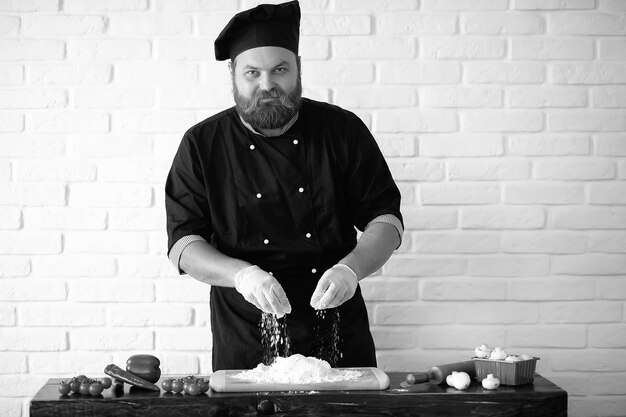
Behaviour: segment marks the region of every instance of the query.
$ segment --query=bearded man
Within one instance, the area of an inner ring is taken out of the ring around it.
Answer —
[[[213,369],[247,369],[268,361],[267,348],[279,348],[281,355],[300,353],[329,361],[333,366],[350,367],[376,366],[376,353],[359,281],[379,270],[400,244],[403,231],[399,192],[374,138],[359,118],[345,109],[301,97],[301,62],[298,54],[300,10],[297,0],[277,5],[263,4],[235,15],[215,40],[216,60],[227,61],[232,78],[235,106],[198,123],[186,132],[174,159],[165,185],[169,258],[179,271],[210,285]],[[271,325],[280,324],[280,335]],[[363,233],[357,241],[357,229]],[[274,337],[268,345],[267,335]]]

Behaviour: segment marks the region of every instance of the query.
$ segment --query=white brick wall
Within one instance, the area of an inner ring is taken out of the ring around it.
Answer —
[[[571,416],[619,416],[626,410],[626,63],[626,0],[301,0],[303,12],[301,49],[305,96],[330,101],[355,111],[372,129],[402,190],[406,232],[402,246],[378,275],[362,282],[383,370],[414,371],[467,357],[476,344],[487,343],[542,357],[537,369],[569,392]],[[49,376],[100,375],[106,363],[123,361],[134,352],[155,352],[162,360],[164,373],[210,373],[211,338],[207,302],[208,288],[188,277],[178,277],[165,256],[163,185],[169,165],[184,129],[232,103],[227,65],[213,61],[212,41],[234,12],[258,4],[259,0],[0,0],[0,416],[28,416],[28,400]]]

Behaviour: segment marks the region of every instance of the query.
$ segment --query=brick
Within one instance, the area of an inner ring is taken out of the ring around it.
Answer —
[[[539,317],[539,304],[533,303],[497,302],[477,302],[461,303],[457,304],[458,312],[457,322],[463,324],[513,324],[517,325],[538,323]]]
[[[107,353],[97,352],[86,352],[70,351],[68,352],[44,352],[46,353],[34,352],[29,354],[29,364],[31,368],[42,374],[58,374],[63,378],[75,375],[77,370],[91,377],[96,376],[103,375],[103,364],[115,363],[112,355]]]
[[[239,2],[236,0],[158,0],[156,3],[156,9],[159,11],[199,11],[204,12],[211,11],[222,12],[231,11],[236,12]]]
[[[68,299],[77,302],[113,302],[117,303],[132,302],[149,302],[154,301],[154,285],[151,281],[147,280],[127,278],[112,278],[104,280],[100,279],[82,278],[81,279],[68,281]]]
[[[0,328],[0,351],[14,350],[19,351],[61,351],[67,349],[67,338],[66,331],[61,329],[33,328],[3,328]]]
[[[597,63],[556,63],[551,66],[551,76],[553,84],[586,84],[590,85],[601,84],[621,84],[626,83],[626,64],[620,63],[609,63],[599,62]]]
[[[402,37],[377,36],[373,37],[341,36],[331,40],[334,59],[409,59],[415,57],[416,53],[416,43],[413,39],[409,39]]]
[[[100,0],[96,2],[85,2],[81,0],[63,0],[63,10],[71,12],[90,12],[113,11],[144,11],[148,9],[148,0]]]
[[[86,89],[74,89],[74,104],[76,108],[99,109],[105,108],[110,109],[146,108],[153,107],[155,103],[155,95],[153,89],[145,88],[128,88],[116,89],[108,88],[104,89],[100,88],[90,88]]]
[[[69,333],[70,347],[74,350],[99,351],[121,351],[144,350],[152,350],[154,347],[154,334],[152,330],[146,329],[134,329],[106,328],[105,332],[103,328],[95,328],[93,329],[71,329]]]
[[[516,0],[514,5],[517,10],[561,10],[584,9],[594,9],[594,0],[565,0],[567,1],[559,0]]]
[[[112,65],[76,64],[69,65],[65,64],[29,64],[27,74],[27,80],[30,84],[41,85],[51,85],[68,84],[72,85],[83,84],[106,84],[110,82],[112,77]]]
[[[0,55],[5,60],[9,61],[16,60],[37,61],[60,60],[64,58],[65,54],[65,42],[56,40],[16,39],[2,39],[0,42]]]
[[[475,279],[463,277],[457,278],[448,278],[426,279],[420,280],[420,299],[427,301],[461,301],[502,300],[506,299],[506,283],[500,280],[487,279],[483,278],[479,279]]]
[[[31,184],[27,183],[9,183],[0,187],[0,204],[27,206],[61,206],[65,204],[65,186],[50,183],[35,183]]]
[[[0,240],[0,253],[17,255],[28,254],[59,254],[62,250],[62,237],[60,233],[47,232],[3,231],[3,240]]]
[[[159,100],[162,108],[169,109],[220,109],[227,108],[233,105],[233,100],[232,87],[225,84],[214,86],[166,86],[160,88]]]
[[[583,255],[562,256],[553,258],[551,267],[553,273],[558,274],[585,275],[605,275],[626,274],[626,259],[623,255],[617,254],[585,254]]]
[[[416,192],[415,187],[411,184],[406,184],[399,181],[397,184],[401,194],[403,204],[414,204],[416,200],[415,196]],[[624,171],[626,174],[626,169]]]
[[[366,35],[372,32],[371,18],[367,15],[358,15],[354,14],[348,15],[336,15],[328,14],[322,15],[304,14],[301,19],[301,32],[303,36],[312,35],[329,35],[333,36],[358,35]]]
[[[598,372],[621,372],[626,371],[626,350],[622,349],[591,349],[589,348],[583,351],[575,350],[561,352],[561,354],[551,357],[551,366],[554,371]],[[567,348],[579,347],[577,343],[570,346],[562,346]],[[583,330],[582,326],[575,326]],[[583,335],[581,340],[586,340]]]
[[[113,130],[128,133],[154,133],[167,132],[171,133],[180,132],[184,132],[189,126],[193,125],[197,122],[195,114],[189,111],[149,110],[127,110],[129,111],[118,112],[113,118]]]
[[[590,375],[590,393],[596,395],[623,395],[623,390],[619,388],[626,385],[626,374],[609,374],[607,375]],[[620,330],[622,335],[625,334],[623,327]],[[626,346],[623,342],[621,346]],[[619,401],[619,397],[615,399]],[[626,403],[622,403],[622,405],[626,405]]]
[[[1,63],[0,66],[0,85],[9,86],[13,86],[23,84],[24,80],[24,68],[22,65]]]
[[[449,87],[442,86],[438,87],[419,87],[419,99],[421,107],[446,107],[457,108],[470,107],[474,108],[501,107],[503,103],[502,96],[502,90],[498,88],[482,87],[478,86],[466,87]]]
[[[23,132],[25,124],[24,121],[24,116],[22,113],[12,112],[8,112],[0,111],[0,132],[6,132],[10,133]]]
[[[105,311],[104,307],[94,306],[90,304],[42,303],[27,303],[20,306],[18,310],[19,316],[20,326],[26,327],[39,326],[47,327],[54,326],[62,327],[71,326],[101,326],[105,324]]]
[[[143,135],[139,134],[133,135],[128,135],[116,134],[114,135],[86,135],[67,136],[68,150],[68,154],[73,157],[90,158],[126,157],[133,156],[145,156],[153,154],[153,139],[154,135]],[[169,155],[173,155],[172,151]]]
[[[475,83],[480,84],[490,83],[501,84],[542,84],[546,79],[546,73],[544,65],[538,63],[514,62],[510,63],[502,62],[491,62],[487,63],[479,62],[468,62],[463,64],[465,69],[467,82],[471,84]]]
[[[626,229],[626,210],[622,208],[600,207],[585,207],[583,208],[552,208],[551,211],[552,222],[551,227],[555,229],[572,229],[576,230],[595,229]]]
[[[457,181],[478,180],[522,180],[530,178],[530,165],[529,161],[510,159],[502,160],[471,158],[473,159],[457,159],[449,161],[448,166],[448,171],[449,179]]]
[[[11,161],[7,160],[3,160],[5,161],[0,161],[0,181],[10,181],[12,177],[12,165]],[[0,227],[1,229],[2,221],[2,216],[0,213]]]
[[[354,11],[356,10],[361,11],[365,10],[381,12],[382,11],[413,10],[418,7],[418,0],[382,0],[384,1],[376,0],[343,0],[335,4],[335,10],[340,11]]]
[[[109,308],[108,323],[113,326],[136,327],[140,327],[163,326],[167,327],[172,326],[188,326],[192,324],[193,314],[193,310],[186,306],[180,306],[170,305],[166,306],[159,304],[127,304],[125,305],[117,305]]]
[[[116,254],[135,254],[146,253],[148,250],[148,243],[145,235],[134,233],[124,233],[107,231],[98,233],[99,232],[88,231],[90,232],[68,232],[64,233],[64,252],[69,253],[93,253]]]
[[[98,61],[125,60],[145,60],[151,58],[152,48],[151,42],[147,40],[137,39],[128,40],[124,39],[109,39],[105,40],[99,39],[71,39],[68,44],[68,57],[73,60]]]
[[[170,329],[159,329],[156,333],[156,345],[158,349],[177,350],[189,350],[206,351],[211,349],[212,345],[212,336],[209,328],[188,328]]]
[[[462,124],[466,131],[475,132],[529,132],[542,130],[544,126],[543,114],[539,112],[507,110],[506,111],[496,110],[467,110],[461,113]]]
[[[511,107],[530,108],[570,107],[585,107],[587,104],[587,94],[586,90],[575,87],[541,87],[527,86],[525,87],[515,87],[509,90],[508,101]]]
[[[570,276],[552,276],[545,278],[528,278],[507,280],[507,296],[508,300],[529,301],[593,300],[594,296],[594,284],[593,279]]]
[[[598,410],[601,410],[602,414],[606,416],[612,416],[619,417],[624,414],[623,411],[626,407],[626,402],[621,397],[611,396],[590,396],[586,397],[571,397],[569,404],[569,409],[572,417],[582,417],[594,415],[598,415]]]
[[[461,133],[463,134],[439,135],[420,135],[419,140],[419,152],[420,156],[431,157],[450,157],[473,156],[501,156],[504,152],[503,141],[501,135],[491,134],[473,134]]]
[[[376,277],[371,277],[365,280],[361,280],[359,284],[365,300],[370,301],[412,301],[418,299],[418,287],[416,282],[411,279],[394,279],[385,277],[384,279]]]
[[[4,352],[0,352],[0,374],[18,374],[27,372],[27,355],[24,353]]]
[[[30,159],[22,159],[15,162],[14,173],[15,179],[22,181],[94,181],[96,178],[96,166],[90,162],[77,160],[57,159],[50,159],[45,161]]]
[[[554,156],[573,155],[588,155],[590,150],[590,138],[586,135],[574,133],[561,134],[557,133],[538,133],[536,134],[517,134],[508,136],[508,150],[511,155],[536,156],[543,156],[550,155]]]
[[[311,61],[303,65],[303,71],[306,71],[306,78],[308,83],[315,85],[319,84],[326,85],[361,84],[368,84],[374,81],[374,69],[373,64],[368,62],[322,61]]]
[[[423,51],[423,56],[428,59],[461,59],[465,60],[480,59],[494,59],[503,58],[506,54],[506,42],[502,39],[482,37],[467,37],[454,37],[420,38],[420,45]]]
[[[563,183],[541,182],[543,183],[513,184],[506,184],[504,187],[504,202],[510,204],[581,204],[584,200],[584,188],[580,185],[575,184],[571,185],[561,184]]]
[[[109,116],[107,113],[95,111],[71,110],[49,110],[47,111],[33,111],[28,114],[26,120],[26,124],[29,130],[36,133],[101,133],[109,131]]]
[[[0,326],[16,326],[16,318],[15,307],[8,305],[0,305]],[[2,370],[0,367],[0,374]]]
[[[616,182],[592,184],[589,185],[589,204],[615,204],[626,205],[626,184],[620,181],[621,182]]]
[[[27,15],[22,17],[22,33],[31,36],[40,36],[44,37],[84,35],[88,36],[104,34],[107,26],[107,20],[101,16],[80,16],[58,15]]]
[[[589,240],[588,235],[564,234],[547,233],[543,231],[539,233],[535,232],[527,233],[510,233],[502,237],[502,251],[505,253],[530,253],[569,254],[582,253],[586,252]]]
[[[118,257],[119,269],[120,276],[128,276],[150,278],[178,276],[177,272],[169,261],[167,257],[163,255],[146,254],[144,255],[122,256]]]
[[[115,78],[117,82],[123,85],[148,85],[163,84],[167,85],[190,84],[196,84],[199,78],[198,65],[194,63],[180,62],[158,62],[153,63],[143,62],[124,62],[116,64],[116,71]]]
[[[390,259],[383,268],[384,275],[399,276],[410,276],[414,277],[419,276],[454,276],[466,273],[467,265],[467,261],[458,257],[449,258],[447,257],[403,257],[397,256]]]
[[[453,34],[457,32],[457,17],[450,14],[439,14],[403,12],[404,13],[381,13],[376,15],[376,33],[382,35],[420,35],[429,34],[440,35]]]
[[[33,273],[53,277],[107,277],[115,275],[116,269],[116,263],[114,258],[97,255],[69,255],[64,254],[53,257],[41,257],[33,259]]]
[[[618,231],[617,232],[609,231],[603,231],[601,232],[594,232],[590,237],[589,251],[592,252],[619,253],[626,253],[626,233]]]
[[[626,86],[613,86],[609,87],[595,87],[591,89],[591,98],[593,107],[598,108],[626,108]]]
[[[600,0],[599,5],[599,9],[605,11],[603,10],[612,11],[617,11],[626,12],[626,4],[621,0]]]
[[[602,61],[626,61],[626,41],[622,39],[612,39],[602,39],[598,40],[599,59]]]
[[[620,322],[622,319],[622,307],[621,303],[590,301],[571,302],[547,303],[541,306],[541,321],[545,323],[587,323],[591,324],[609,322]],[[590,330],[596,326],[590,326]]]
[[[233,13],[227,13],[216,12],[208,14],[198,14],[197,21],[198,33],[202,38],[215,39],[233,16]]]
[[[587,109],[583,110],[565,110],[548,114],[547,124],[550,130],[555,131],[571,131],[580,132],[587,131],[591,132],[614,131],[621,131],[626,130],[626,118],[623,110],[592,110]]]
[[[380,80],[393,80],[394,84],[426,84],[430,85],[435,84],[451,84],[461,82],[461,68],[459,64],[450,62],[428,62],[400,61],[398,62],[382,62],[377,64]]]
[[[408,207],[403,207],[402,212],[404,216],[404,224],[406,229],[426,230],[447,229],[452,229],[457,227],[457,222],[458,210],[451,208]]]
[[[165,214],[163,210],[147,209],[128,209],[122,208],[120,209],[112,209],[108,210],[108,226],[110,230],[135,231],[150,231],[161,230],[165,222]]]
[[[20,27],[20,18],[15,16],[0,16],[0,36],[15,36],[18,34]]]
[[[375,327],[371,329],[374,342],[377,350],[384,349],[403,349],[412,348],[418,344],[417,336],[415,332],[407,329],[392,329],[381,327]]]
[[[537,229],[545,227],[546,215],[544,208],[523,208],[504,206],[501,207],[462,208],[460,214],[460,223],[462,229],[492,229],[496,230],[503,229]]]
[[[157,43],[156,48],[158,52],[158,57],[162,59],[171,60],[214,60],[213,39],[160,39]]]
[[[548,16],[548,22],[551,32],[555,34],[578,35],[626,35],[626,16],[618,14],[588,13],[583,14],[552,14]]]
[[[330,43],[328,38],[313,36],[300,37],[299,54],[305,62],[308,60],[324,60],[329,58],[330,54]]]
[[[464,32],[471,35],[499,35],[503,34],[510,35],[526,35],[541,34],[545,32],[546,25],[544,16],[534,15],[526,13],[522,14],[484,13],[479,14],[468,14],[463,17],[463,24]]]
[[[162,159],[140,159],[134,158],[132,159],[123,159],[107,160],[100,163],[99,170],[99,179],[108,182],[139,182],[144,183],[149,182],[161,184],[166,177],[171,166],[171,161]]]
[[[515,326],[515,328],[507,331],[507,344],[516,346],[522,348],[535,348],[539,347],[552,348],[566,348],[573,349],[586,347],[586,328],[578,325],[556,325],[552,326],[540,325],[535,325],[531,326]]]
[[[12,0],[0,0],[0,10],[4,11],[21,12],[59,11],[59,0],[22,0],[18,1]]]
[[[0,91],[0,108],[7,109],[25,109],[48,108],[53,108],[66,107],[68,102],[68,96],[67,91],[63,90],[13,90],[4,90]]]
[[[0,376],[0,389],[5,397],[26,397],[34,393],[46,383],[47,377],[45,376],[17,375],[12,375],[8,376]]]
[[[36,207],[34,208],[25,208],[23,212],[24,222],[24,228],[32,230],[57,230],[61,231],[80,230],[102,230],[106,228],[107,224],[107,213],[105,210],[91,209],[55,208],[47,207]]]
[[[610,160],[597,158],[597,159],[587,157],[585,158],[568,158],[567,160],[551,158],[543,159],[534,163],[534,178],[540,179],[559,180],[590,180],[611,179],[615,178],[616,172],[615,164]]]
[[[20,209],[13,207],[0,207],[0,229],[8,229],[12,230],[19,229],[22,225],[22,213]]]
[[[445,165],[439,161],[413,160],[397,161],[393,160],[389,162],[390,171],[395,180],[400,181],[414,180],[423,181],[436,181],[444,179]]]
[[[390,136],[386,135],[384,136],[378,136],[376,140],[384,156],[389,157],[415,156],[417,147],[416,141],[415,137],[409,136]]]
[[[186,353],[181,354],[171,353],[159,353],[157,357],[161,358],[161,363],[160,367],[163,375],[183,374],[184,375],[195,375],[199,373],[199,365],[197,357]]]
[[[460,204],[464,205],[469,204],[494,204],[500,202],[500,188],[498,185],[461,183],[444,183],[442,184],[424,184],[420,185],[419,194],[419,199],[422,205],[445,205],[450,204],[455,205]]]
[[[181,277],[175,279],[159,280],[156,285],[156,300],[159,302],[177,302],[186,303],[195,302],[199,303],[206,302],[209,298],[209,286],[188,276]],[[173,272],[175,267],[170,265]]]
[[[499,252],[500,244],[500,239],[498,235],[493,234],[471,233],[460,234],[446,233],[439,233],[435,234],[427,233],[420,233],[413,236],[412,252],[416,253],[435,254],[479,254]]]
[[[511,41],[511,54],[513,59],[518,60],[592,60],[594,57],[594,44],[591,39],[587,40],[583,39],[575,38],[570,39],[562,37],[557,38],[535,37],[525,37],[523,38],[513,38]]]
[[[168,237],[165,230],[162,226],[157,228],[158,232],[154,233],[150,233],[148,236],[149,244],[149,252],[162,256],[167,257]]]
[[[550,268],[550,260],[548,256],[520,255],[490,255],[478,257],[470,258],[468,264],[468,273],[470,276],[501,277],[526,277],[547,276]]]
[[[623,324],[601,324],[599,325],[590,326],[588,334],[590,347],[603,348],[626,348],[626,326]],[[604,317],[601,317],[599,321],[606,321]],[[594,314],[595,312],[589,311],[589,313]]]
[[[376,306],[374,323],[377,325],[424,325],[435,324],[439,325],[453,323],[455,322],[456,310],[456,306],[440,305],[437,309],[433,309],[430,305],[424,304],[411,304],[397,305],[385,304]]]
[[[377,110],[377,121],[375,131],[380,132],[451,132],[458,130],[458,123],[456,113],[452,111],[438,110],[436,111],[422,110],[415,108],[409,109]]]
[[[468,11],[491,10],[506,10],[508,7],[506,0],[422,0],[422,8],[425,10]]]
[[[467,325],[461,326],[446,326],[443,332],[441,326],[430,326],[419,329],[418,338],[420,342],[420,347],[427,349],[435,349],[439,350],[446,349],[459,349],[464,352],[469,351],[468,346],[478,346],[483,343],[486,343],[493,346],[495,344],[490,340],[497,341],[504,340],[505,331],[498,326]],[[446,358],[444,361],[431,362],[425,369],[426,369],[434,363],[450,363]]]
[[[191,35],[193,23],[192,17],[184,14],[163,14],[149,15],[121,14],[112,16],[109,21],[108,33],[113,36],[126,37],[141,37],[170,36]]]
[[[86,208],[132,207],[149,207],[152,203],[152,188],[145,184],[81,184],[78,183],[69,185],[69,205],[73,207]]]
[[[7,278],[0,280],[0,299],[13,302],[22,301],[58,301],[65,300],[67,296],[67,292],[64,282],[47,279],[41,280],[30,278],[11,279]]]

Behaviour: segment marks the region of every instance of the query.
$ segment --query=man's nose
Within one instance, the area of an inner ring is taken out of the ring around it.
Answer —
[[[273,80],[271,75],[269,74],[262,74],[260,78],[259,84],[259,88],[262,90],[267,91],[271,91],[275,86],[274,80]]]

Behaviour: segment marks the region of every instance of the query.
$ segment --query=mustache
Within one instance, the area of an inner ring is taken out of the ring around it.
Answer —
[[[296,109],[297,104],[280,87],[275,87],[271,90],[261,90],[257,88],[249,99],[244,100],[239,109],[245,113],[249,113],[261,106],[266,105],[261,101],[268,99],[273,99],[278,100],[280,105],[287,109],[292,110]],[[270,105],[276,105],[275,103]]]

